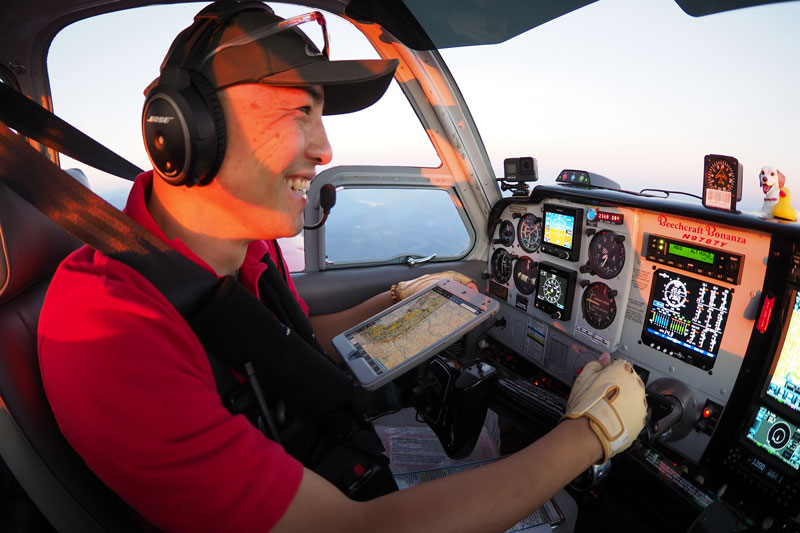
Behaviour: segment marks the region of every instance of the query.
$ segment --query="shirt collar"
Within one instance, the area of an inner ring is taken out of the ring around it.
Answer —
[[[215,272],[212,267],[195,254],[180,238],[169,239],[153,218],[147,208],[147,202],[152,191],[154,175],[152,170],[140,174],[136,179],[129,194],[124,212],[146,229],[180,253],[214,274]],[[257,284],[257,278],[264,268],[260,260],[267,251],[267,244],[262,241],[254,241],[249,244],[243,264],[240,268],[240,279],[253,281]]]

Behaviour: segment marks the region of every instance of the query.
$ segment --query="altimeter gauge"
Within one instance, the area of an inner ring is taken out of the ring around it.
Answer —
[[[611,279],[616,277],[622,270],[625,263],[625,257],[624,235],[619,235],[609,230],[603,230],[594,235],[590,243],[588,252],[589,256],[589,263],[593,272],[603,279]]]
[[[736,204],[742,197],[742,168],[736,158],[728,156],[711,154],[705,156],[704,161],[703,196],[702,201],[704,206],[711,208],[734,211]]]

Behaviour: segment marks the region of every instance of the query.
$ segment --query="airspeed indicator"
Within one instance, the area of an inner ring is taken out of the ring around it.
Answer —
[[[542,235],[542,226],[541,219],[533,214],[529,213],[522,216],[519,221],[517,229],[517,234],[520,246],[527,252],[532,253],[538,251],[541,243]]]

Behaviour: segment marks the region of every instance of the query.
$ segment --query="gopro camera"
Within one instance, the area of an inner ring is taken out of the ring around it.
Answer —
[[[538,163],[536,159],[532,157],[520,157],[518,158],[506,158],[504,161],[504,181],[530,182],[538,180]]]

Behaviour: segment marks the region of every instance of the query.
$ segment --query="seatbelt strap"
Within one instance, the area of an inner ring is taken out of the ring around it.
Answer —
[[[0,83],[0,121],[22,134],[74,159],[78,160],[100,170],[133,181],[143,170],[102,145],[6,84]]]

